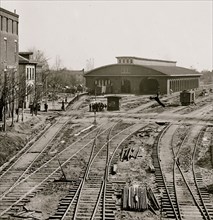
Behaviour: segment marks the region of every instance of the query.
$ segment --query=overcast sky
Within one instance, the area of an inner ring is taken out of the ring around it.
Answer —
[[[40,50],[44,51],[49,60],[50,65],[54,64],[56,55],[60,55],[64,67],[75,69],[75,70],[85,68],[87,60],[94,59],[94,67],[116,63],[115,56],[136,56],[145,58],[162,59],[177,61],[177,65],[189,68],[192,67],[200,70],[207,69],[212,70],[213,66],[212,60],[213,46],[213,0],[171,1],[86,1],[38,1],[0,0],[3,8],[12,11],[16,10],[19,15],[19,35],[20,51],[28,51],[30,48],[35,47]]]

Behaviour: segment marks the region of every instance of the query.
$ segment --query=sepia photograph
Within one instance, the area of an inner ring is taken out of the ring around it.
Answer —
[[[213,220],[213,0],[0,0],[0,220],[173,220]]]

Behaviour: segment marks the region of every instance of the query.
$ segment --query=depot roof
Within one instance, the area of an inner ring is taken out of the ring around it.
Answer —
[[[128,72],[125,73],[126,77],[128,74],[129,76],[138,75],[136,76],[144,75],[145,72],[148,75],[154,75],[155,72],[157,74],[155,75],[174,76],[201,76],[202,74],[194,70],[176,66],[162,66],[148,65],[128,64],[111,64],[94,69],[84,74],[84,76],[96,76],[100,75],[101,76],[105,75],[112,76],[116,76],[125,75],[120,72],[117,70],[123,68],[128,68]],[[136,71],[135,67],[136,68],[142,71]]]

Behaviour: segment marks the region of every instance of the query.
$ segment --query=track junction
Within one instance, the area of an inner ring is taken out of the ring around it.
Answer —
[[[206,136],[210,138],[213,131],[212,103],[213,95],[198,98],[195,106],[177,106],[178,98],[175,94],[162,99],[166,106],[165,108],[157,105],[147,97],[138,96],[134,97],[124,96],[120,112],[101,112],[95,115],[88,111],[88,96],[83,96],[73,104],[57,118],[56,122],[40,133],[34,142],[30,143],[7,164],[1,168],[0,177],[0,219],[85,219],[133,219],[141,215],[141,219],[213,219],[213,213],[212,198],[207,189],[206,181],[198,162],[202,151],[202,143]],[[150,214],[146,215],[140,212],[135,214],[122,209],[122,194],[124,186],[134,186],[135,184],[146,187],[151,186],[159,204],[159,210],[154,211],[146,210]],[[45,194],[46,189],[52,184],[66,184],[68,189],[55,203],[54,209],[43,215],[42,210],[34,209],[32,201],[40,194]],[[123,148],[132,144],[137,143],[138,154],[135,160],[121,162],[120,156]],[[140,183],[139,176],[131,174],[131,167],[137,160],[137,166],[144,159],[145,167],[154,166],[154,174],[146,170]],[[115,164],[119,170],[113,174],[112,170]],[[206,147],[211,147],[211,139]],[[121,170],[126,171],[124,175]]]

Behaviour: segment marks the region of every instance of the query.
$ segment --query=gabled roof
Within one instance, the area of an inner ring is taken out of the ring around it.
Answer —
[[[161,74],[167,76],[201,76],[202,74],[193,70],[181,67],[175,66],[161,66],[147,65],[129,64],[112,64],[110,65],[103,66],[92,70],[84,74],[84,76],[87,76],[94,73],[97,75],[98,71],[101,70],[109,68],[109,69],[111,68],[120,66],[129,67],[129,70],[132,66],[133,67],[141,68],[141,70],[147,70],[147,74],[148,76],[151,72],[149,71],[155,70],[157,74]],[[128,75],[134,75],[134,73],[132,72]],[[111,76],[113,76],[114,75],[109,73],[111,72],[107,73]],[[139,75],[138,73],[137,75]],[[118,74],[119,76],[119,73]]]
[[[37,62],[33,61],[31,61],[28,59],[20,55],[19,56],[19,64],[37,64]]]
[[[185,68],[176,66],[154,66],[148,65],[150,66],[146,66],[146,67],[157,71],[163,73],[167,75],[173,76],[188,75],[203,75],[199,73],[194,70]]]

